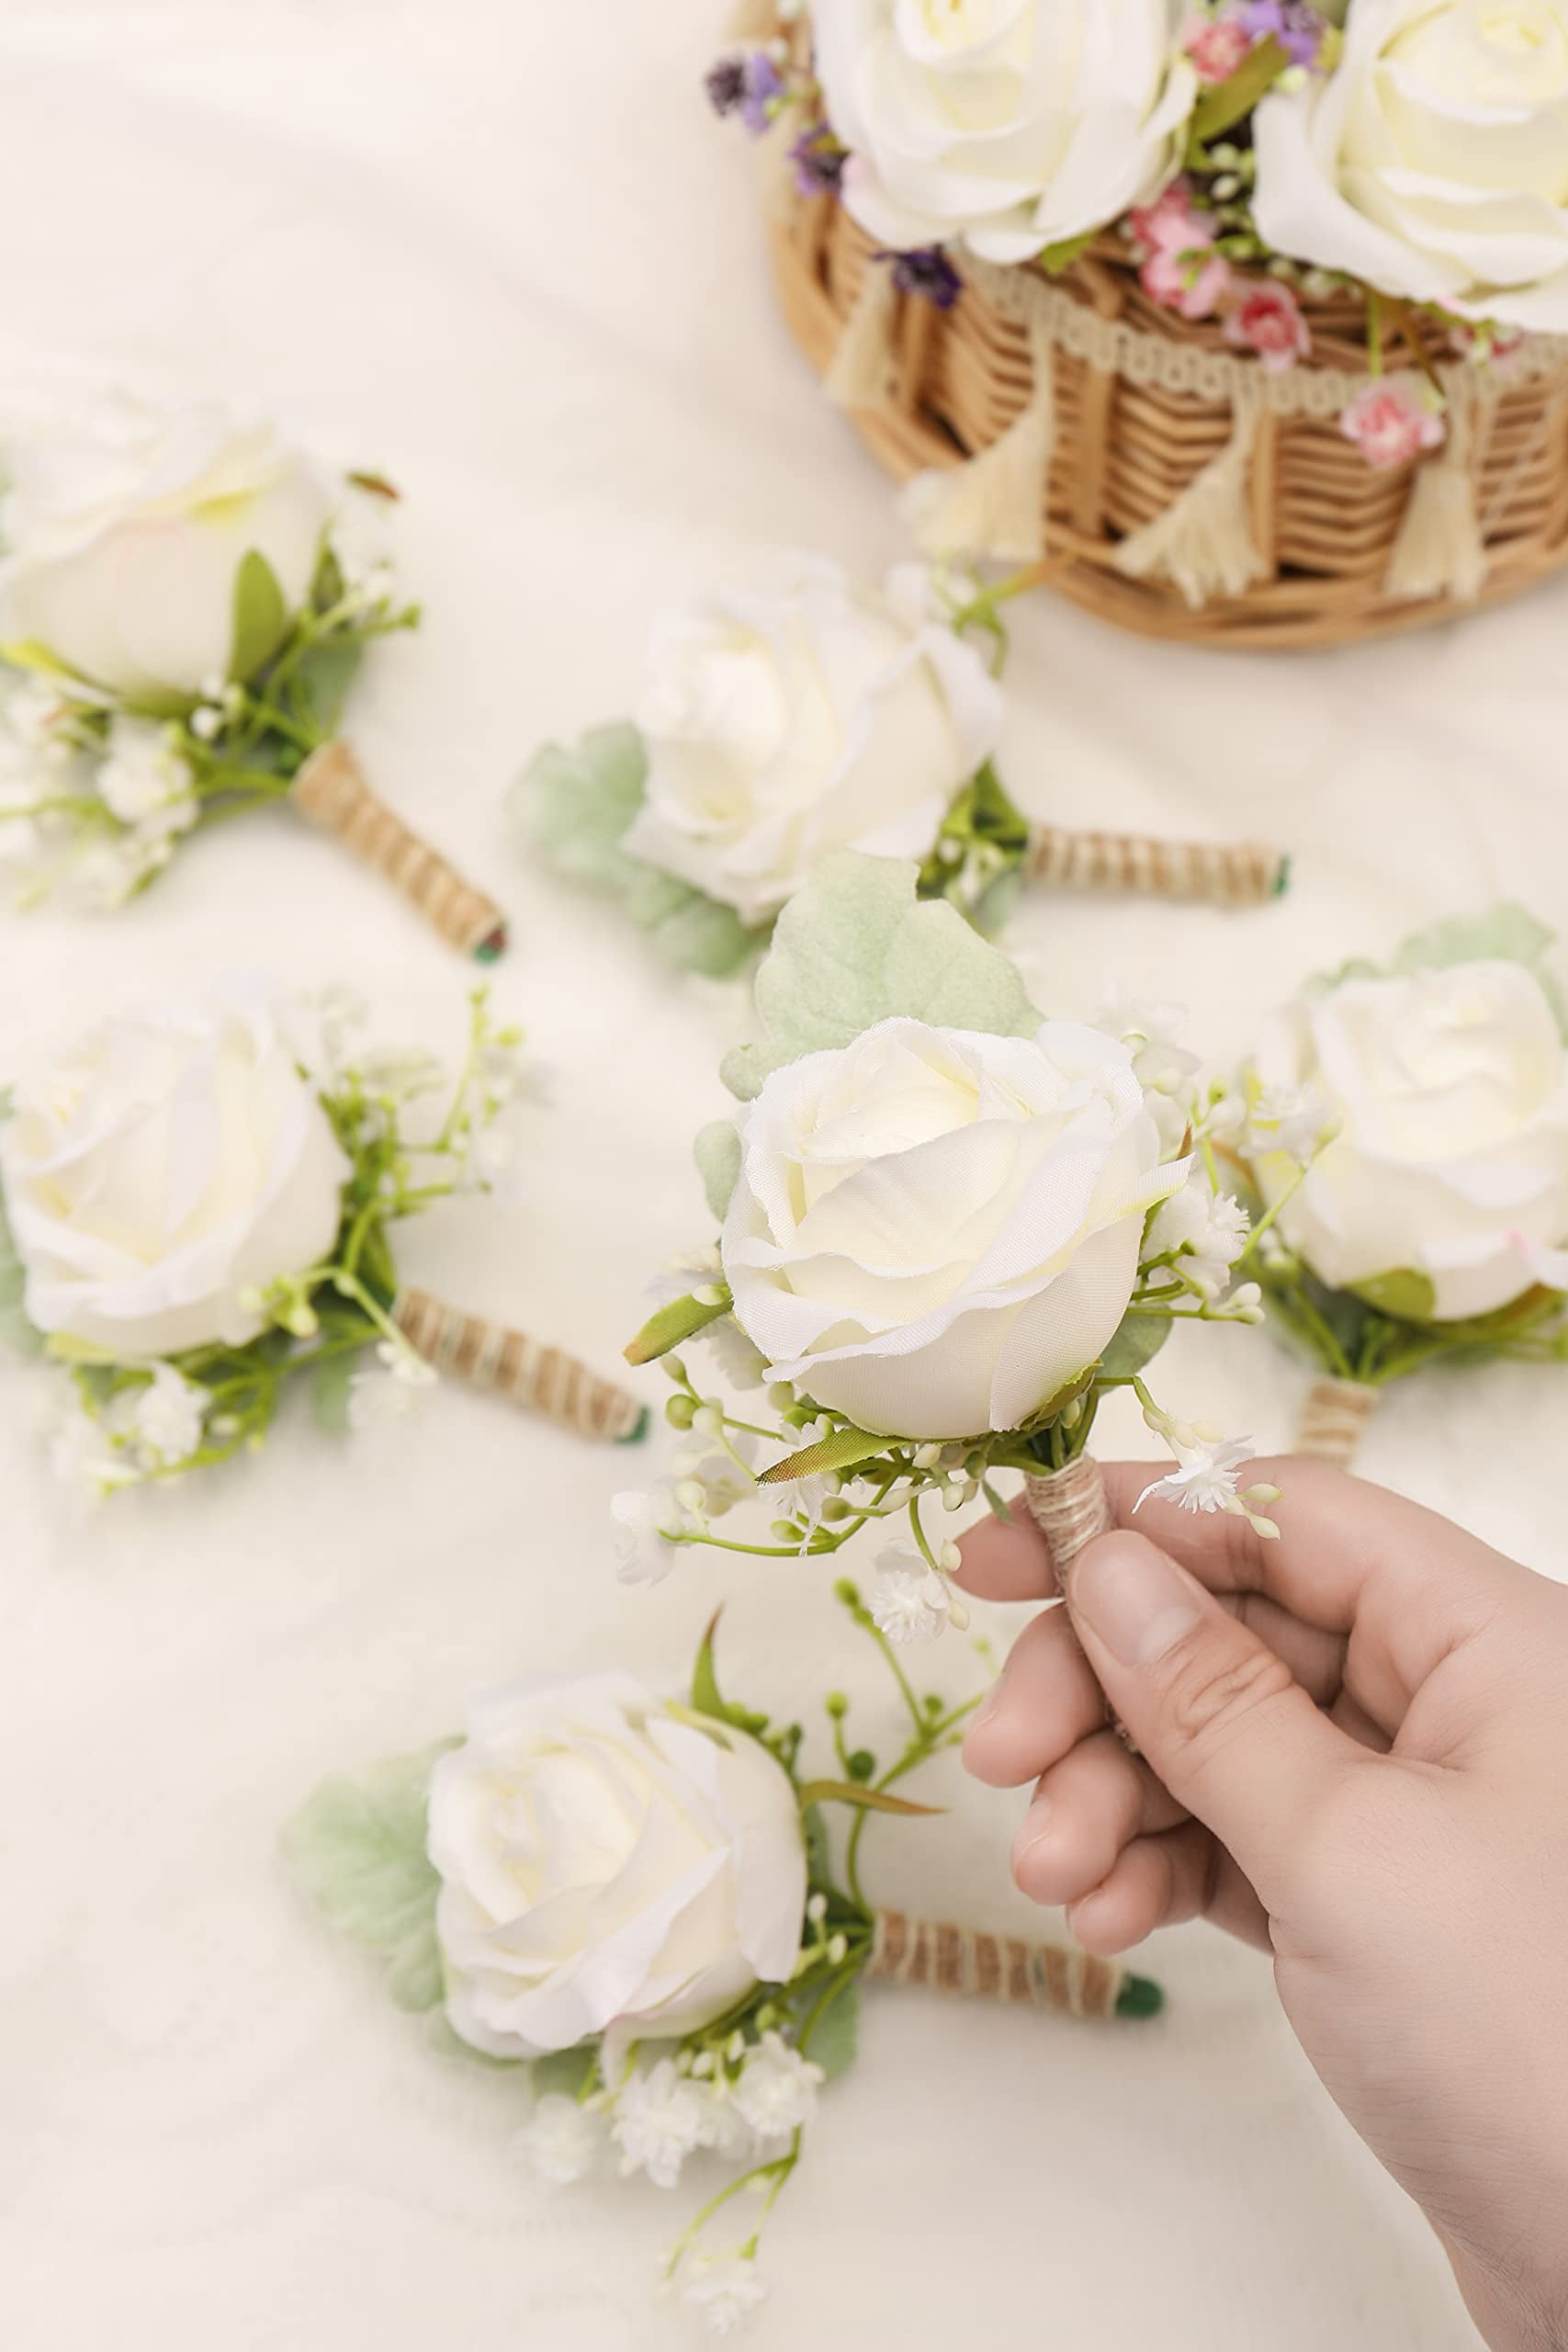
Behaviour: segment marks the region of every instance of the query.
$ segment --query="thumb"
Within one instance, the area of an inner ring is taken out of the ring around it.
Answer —
[[[1120,1531],[1089,1544],[1066,1578],[1068,1609],[1089,1663],[1146,1762],[1181,1804],[1227,1847],[1270,1913],[1286,1908],[1293,1862],[1326,1789],[1357,1765],[1361,1752],[1323,1715],[1278,1655],[1220,1605],[1211,1593],[1151,1541]]]

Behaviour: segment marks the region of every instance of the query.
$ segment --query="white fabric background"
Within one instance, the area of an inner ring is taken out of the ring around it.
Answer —
[[[498,886],[517,918],[499,990],[559,1076],[556,1110],[529,1115],[527,1202],[453,1212],[410,1233],[407,1269],[614,1365],[649,1272],[705,1231],[687,1143],[721,1103],[713,1067],[744,1017],[739,995],[668,982],[607,915],[523,870],[498,812],[507,778],[536,741],[625,709],[650,611],[760,541],[809,543],[868,569],[897,551],[886,486],[818,397],[773,316],[741,155],[696,97],[717,7],[369,0],[239,6],[12,0],[0,32],[0,370],[12,406],[114,378],[281,404],[334,455],[387,469],[404,488],[403,570],[429,626],[378,660],[354,729],[388,795]],[[39,1430],[45,1378],[0,1374],[0,1735],[6,1933],[0,1939],[0,2340],[22,2352],[274,2352],[274,2347],[620,2352],[681,2341],[685,2318],[649,2311],[648,2276],[684,2203],[636,2186],[546,2206],[506,2157],[516,2086],[438,2059],[299,1905],[272,1855],[276,1826],[321,1775],[447,1730],[471,1681],[613,1657],[673,1679],[721,1594],[729,1683],[772,1707],[812,1704],[829,1676],[886,1706],[816,1571],[710,1561],[649,1595],[614,1583],[604,1503],[649,1457],[589,1451],[454,1389],[406,1442],[342,1450],[293,1413],[262,1461],[91,1515],[51,1485]],[[863,2065],[834,2091],[768,2239],[776,2290],[758,2346],[999,2343],[1080,2352],[1458,2352],[1474,2340],[1425,2227],[1332,2112],[1280,2020],[1265,1967],[1197,1928],[1160,1939],[1148,1957],[1173,1996],[1159,2024],[1104,2031],[886,1995],[868,2000]],[[1508,890],[1563,918],[1562,646],[1567,591],[1450,631],[1335,658],[1258,662],[1145,647],[1043,601],[1019,614],[1006,774],[1027,804],[1066,819],[1281,839],[1298,854],[1292,898],[1256,917],[1038,899],[1013,937],[1053,1009],[1087,1011],[1108,978],[1190,1004],[1197,1040],[1229,1054],[1301,973]],[[455,1043],[466,975],[381,889],[280,814],[223,830],[123,918],[92,928],[46,915],[0,923],[0,1068],[7,1073],[125,993],[158,993],[244,960],[303,985],[346,978],[372,995],[383,1035]],[[1508,1369],[1396,1395],[1368,1441],[1364,1465],[1557,1574],[1565,1562],[1548,1466],[1564,1394],[1551,1374]],[[873,1869],[887,1894],[997,1926],[1032,1923],[1005,1871],[1015,1803],[963,1785],[942,1822],[879,1837]],[[1305,1376],[1253,1334],[1170,1351],[1164,1388],[1277,1444],[1288,1437]],[[956,1690],[974,1664],[956,1642],[936,1662]]]

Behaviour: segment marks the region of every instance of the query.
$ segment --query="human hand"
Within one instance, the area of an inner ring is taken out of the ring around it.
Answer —
[[[1295,1458],[1258,1467],[1287,1491],[1279,1542],[1261,1541],[1243,1519],[1148,1505],[1129,1531],[1147,1464],[1106,1466],[1115,1531],[1089,1546],[1070,1571],[1070,1601],[1027,1626],[967,1737],[966,1765],[993,1786],[1037,1785],[1012,1849],[1017,1883],[1038,1902],[1066,1905],[1072,1931],[1092,1951],[1118,1953],[1160,1926],[1201,1916],[1272,1952],[1277,1986],[1290,2021],[1331,2097],[1438,2231],[1476,2323],[1496,2352],[1562,2352],[1568,2336],[1568,1594],[1437,1516],[1323,1464]],[[961,1580],[972,1592],[998,1600],[1043,1599],[1057,1590],[1044,1542],[1020,1502],[1012,1524],[985,1523],[964,1539]],[[1106,1724],[1106,1695],[1142,1753],[1134,1758]]]

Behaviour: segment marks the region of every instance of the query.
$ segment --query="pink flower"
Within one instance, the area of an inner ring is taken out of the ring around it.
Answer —
[[[1196,208],[1190,184],[1180,176],[1170,183],[1153,205],[1134,209],[1128,219],[1136,243],[1147,252],[1176,251],[1212,243],[1214,225],[1212,215]]]
[[[1184,39],[1183,47],[1202,82],[1213,85],[1224,82],[1238,69],[1252,47],[1251,37],[1240,22],[1234,20],[1203,20],[1190,27]]]
[[[1446,436],[1446,425],[1427,380],[1408,372],[1369,381],[1343,411],[1339,421],[1342,434],[1359,447],[1369,465],[1382,471],[1409,464],[1425,452],[1440,447]]]
[[[1309,355],[1312,334],[1295,295],[1288,286],[1273,279],[1249,288],[1239,304],[1227,315],[1224,331],[1229,343],[1258,352],[1267,371],[1282,372]]]
[[[1140,281],[1150,300],[1192,322],[1213,315],[1230,288],[1232,274],[1229,263],[1204,242],[1182,249],[1169,248],[1153,251],[1141,267]]]

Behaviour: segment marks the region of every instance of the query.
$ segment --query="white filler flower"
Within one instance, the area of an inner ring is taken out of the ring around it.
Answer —
[[[468,1740],[435,1764],[429,1800],[429,1853],[442,1882],[436,1914],[450,2021],[463,2039],[497,2057],[527,2058],[606,2034],[613,2049],[629,2039],[679,2038],[714,2020],[763,1981],[787,1981],[798,1951],[807,1884],[796,1792],[782,1767],[760,1744],[730,1728],[676,1719],[633,1677],[609,1673],[481,1692],[469,1702]]]

